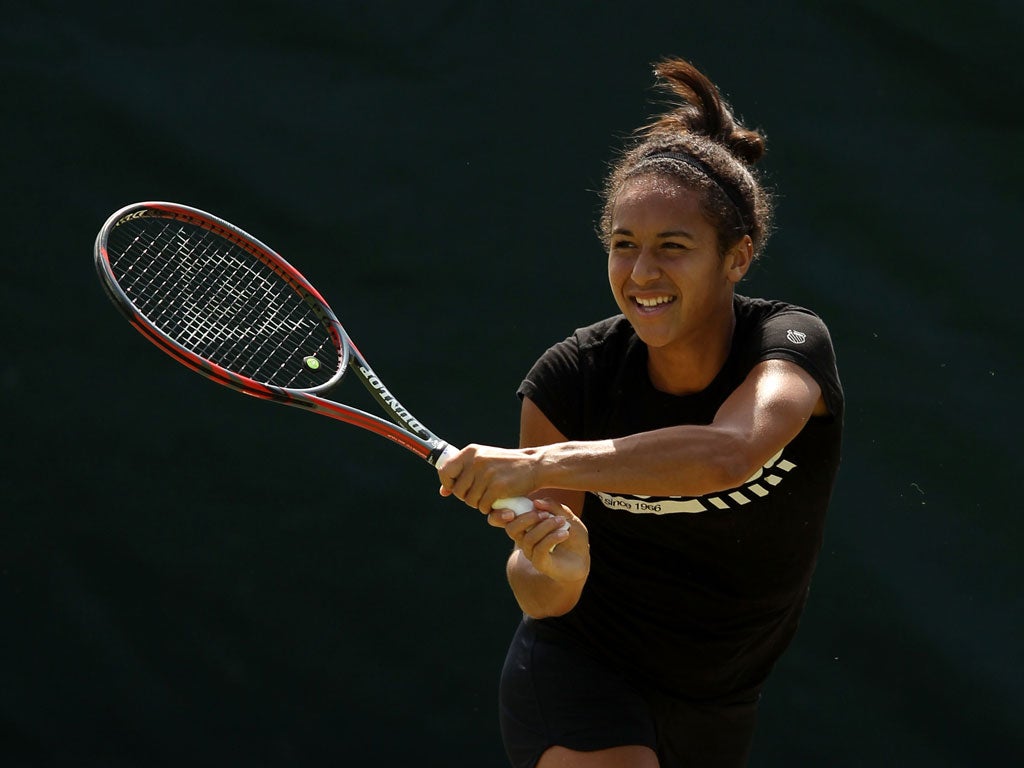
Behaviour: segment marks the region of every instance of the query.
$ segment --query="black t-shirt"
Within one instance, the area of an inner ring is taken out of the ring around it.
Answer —
[[[616,316],[579,330],[541,356],[520,387],[519,395],[529,397],[569,440],[608,439],[678,424],[706,424],[759,361],[785,358],[805,368],[820,384],[830,415],[812,418],[796,438],[741,487],[696,498],[654,497],[588,492],[581,515],[590,532],[591,571],[577,606],[565,616],[532,622],[537,631],[609,661],[642,686],[689,699],[718,699],[748,695],[758,690],[795,633],[822,541],[825,516],[839,462],[844,400],[830,337],[824,323],[810,311],[786,303],[735,296],[736,324],[730,353],[721,371],[704,391],[682,397],[656,391],[647,374],[647,349],[623,316]]]

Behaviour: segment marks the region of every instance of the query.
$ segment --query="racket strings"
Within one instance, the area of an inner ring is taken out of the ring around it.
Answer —
[[[288,279],[241,245],[220,234],[188,222],[148,217],[122,223],[109,234],[108,257],[118,282],[138,310],[163,333],[194,354],[235,373],[272,386],[308,389],[328,382],[341,364],[336,339],[311,303]],[[314,368],[306,361],[314,358],[320,365]]]

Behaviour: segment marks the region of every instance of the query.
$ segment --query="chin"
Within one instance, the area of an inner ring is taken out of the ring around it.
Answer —
[[[631,321],[631,325],[639,338],[647,347],[657,349],[670,346],[675,339],[675,335],[666,331],[660,331],[644,327],[640,324]]]

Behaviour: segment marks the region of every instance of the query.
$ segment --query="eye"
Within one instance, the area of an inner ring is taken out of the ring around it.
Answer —
[[[611,242],[611,250],[618,250],[635,248],[636,246],[634,242],[629,240],[623,239],[616,239]]]
[[[661,244],[661,248],[666,249],[690,250],[690,246],[680,242],[672,241],[667,241]]]

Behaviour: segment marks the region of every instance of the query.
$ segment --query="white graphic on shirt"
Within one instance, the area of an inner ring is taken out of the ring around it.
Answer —
[[[795,344],[802,344],[807,340],[807,335],[803,332],[790,329],[787,332],[786,336],[788,341]]]
[[[783,458],[781,450],[741,486],[720,494],[692,498],[682,497],[664,497],[612,494],[601,492],[595,493],[606,508],[621,510],[635,514],[659,514],[699,513],[713,509],[721,510],[740,507],[760,498],[768,496],[796,466],[793,462]]]

